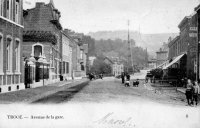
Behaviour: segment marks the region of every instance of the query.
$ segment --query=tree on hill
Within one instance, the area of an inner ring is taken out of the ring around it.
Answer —
[[[96,40],[95,42],[95,46],[97,55],[103,55],[111,57],[113,55],[118,55],[119,58],[125,61],[127,61],[129,53],[128,50],[128,44],[126,40],[117,39],[113,40],[109,39],[105,40],[101,39],[102,40]],[[132,38],[130,41],[131,42],[132,56],[133,61],[134,65],[136,65],[140,67],[144,66],[147,62],[146,58],[147,58],[146,50],[140,47],[136,47],[135,45],[135,42]]]
[[[105,63],[103,57],[97,57],[97,59],[95,59],[92,67],[91,68],[90,72],[98,74],[102,74],[100,73],[105,74],[111,74],[112,73],[112,69],[111,65]]]

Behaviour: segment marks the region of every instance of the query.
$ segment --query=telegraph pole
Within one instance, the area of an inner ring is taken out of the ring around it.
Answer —
[[[196,13],[197,17],[197,26],[194,27],[197,27],[197,38],[196,36],[197,42],[197,57],[196,61],[197,65],[197,69],[196,74],[197,72],[196,77],[196,81],[199,81],[199,33],[198,35],[199,31],[199,13],[198,12]]]
[[[129,67],[131,66],[133,71],[134,71],[133,64],[132,52],[130,39],[130,35],[129,28],[130,22],[128,19],[128,54],[129,52],[128,57],[128,73],[129,71]]]

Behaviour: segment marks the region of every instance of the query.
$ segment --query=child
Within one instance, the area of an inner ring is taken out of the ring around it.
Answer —
[[[199,86],[197,81],[195,81],[195,83],[193,87],[193,98],[196,103],[195,105],[197,106],[198,102],[198,95],[200,92]]]
[[[188,81],[186,91],[185,93],[188,104],[189,105],[193,104],[193,98],[192,93],[193,95],[192,91],[192,87],[193,87],[192,83],[190,79],[188,79]]]
[[[131,81],[127,80],[125,82],[125,87],[129,87],[130,86],[130,82]]]

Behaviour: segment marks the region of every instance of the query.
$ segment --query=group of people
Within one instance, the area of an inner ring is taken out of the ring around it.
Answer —
[[[127,73],[123,73],[121,74],[122,84],[126,85],[125,86],[125,87],[129,87],[130,85],[130,75]],[[139,83],[139,79],[135,80],[137,81],[133,81],[133,86],[134,86],[138,87]]]
[[[98,75],[92,74],[94,73],[89,73],[88,76],[90,80],[98,78],[103,79],[103,74],[102,73]]]
[[[200,93],[200,89],[197,81],[193,82],[189,79],[188,79],[187,83],[186,92],[185,93],[188,105],[195,105],[197,106],[198,102],[198,94]],[[195,101],[195,104],[194,103]]]
[[[123,73],[121,74],[122,84],[125,84],[125,86],[129,86],[130,84],[130,75],[127,73]]]

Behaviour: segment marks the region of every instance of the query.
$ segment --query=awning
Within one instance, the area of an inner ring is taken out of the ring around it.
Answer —
[[[165,61],[165,62],[156,67],[156,68],[160,68],[164,67],[164,64],[165,66],[168,62],[169,61]]]
[[[181,59],[185,54],[180,54],[182,55],[177,56],[174,60],[164,67],[163,68],[163,69],[167,69],[168,68]]]

